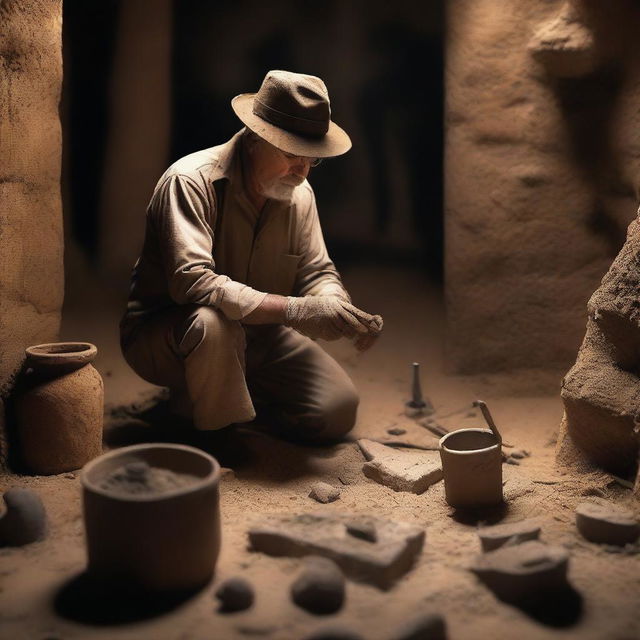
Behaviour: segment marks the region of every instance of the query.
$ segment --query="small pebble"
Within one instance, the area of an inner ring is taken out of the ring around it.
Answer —
[[[358,521],[355,521],[347,523],[346,527],[349,534],[357,538],[374,543],[377,541],[377,532],[374,524],[373,523]]]
[[[215,593],[215,597],[220,601],[220,606],[219,611],[224,612],[234,612],[248,609],[254,603],[254,591],[250,582],[244,578],[240,577],[233,577],[224,581],[218,588]]]
[[[310,556],[305,559],[305,565],[302,571],[291,587],[291,598],[299,606],[313,613],[320,614],[328,614],[336,612],[342,607],[345,596],[345,578],[340,568],[330,559],[318,556]]]
[[[507,464],[514,465],[520,465],[520,462],[517,460],[509,456],[510,457],[507,457],[505,461]]]
[[[445,619],[441,615],[433,613],[423,613],[412,619],[393,634],[391,640],[446,640],[447,636]]]
[[[340,498],[340,490],[327,483],[321,482],[316,482],[312,487],[309,496],[318,502],[323,503],[330,503]]]
[[[336,625],[324,627],[316,630],[309,635],[304,636],[303,640],[363,640],[362,636],[356,633],[347,627]]]
[[[397,436],[401,435],[406,434],[407,430],[402,428],[396,427],[394,427],[387,430],[387,433],[391,435]]]
[[[146,462],[142,461],[135,461],[137,462],[132,462],[125,465],[124,466],[125,471],[128,476],[133,479],[142,479],[146,477],[149,473],[150,466]]]
[[[522,459],[530,456],[530,452],[527,451],[522,449],[515,449],[510,452],[510,457],[518,459]]]
[[[45,539],[47,532],[47,520],[45,510],[39,495],[30,489],[15,487],[5,492],[3,496],[6,506],[6,511],[0,519],[0,546],[21,546]]]

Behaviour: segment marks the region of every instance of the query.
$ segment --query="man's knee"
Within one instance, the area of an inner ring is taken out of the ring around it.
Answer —
[[[244,348],[245,340],[244,330],[238,321],[230,320],[220,311],[212,307],[204,306],[197,306],[180,322],[174,328],[174,339],[179,354],[183,357],[188,357],[195,349],[204,345],[216,347],[232,345],[237,348]]]
[[[315,415],[309,417],[304,431],[309,440],[318,441],[327,441],[338,440],[348,433],[355,425],[359,400],[359,396],[354,386],[350,383],[335,388],[328,398],[319,406]]]

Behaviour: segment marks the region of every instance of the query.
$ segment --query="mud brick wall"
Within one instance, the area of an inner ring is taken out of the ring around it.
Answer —
[[[55,340],[58,332],[63,294],[63,236],[60,185],[61,163],[61,134],[58,110],[62,77],[61,39],[62,17],[62,0],[1,0],[0,5],[0,398],[4,404],[12,382],[23,361],[24,348],[28,345]],[[0,410],[0,466],[6,459],[6,429],[4,413]]]
[[[638,7],[628,0],[604,3],[593,0],[451,0],[447,3],[446,130],[445,172],[446,296],[448,319],[448,356],[451,369],[458,372],[507,371],[516,368],[567,368],[575,359],[587,318],[586,303],[623,243],[627,225],[635,216],[640,175],[640,89],[640,65],[634,29],[639,22]]]

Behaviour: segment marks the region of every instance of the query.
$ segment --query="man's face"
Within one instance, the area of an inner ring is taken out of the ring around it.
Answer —
[[[252,170],[255,183],[260,194],[266,197],[285,201],[290,199],[296,186],[300,185],[307,177],[314,159],[291,155],[281,151],[269,143],[263,140],[259,140],[252,149]]]

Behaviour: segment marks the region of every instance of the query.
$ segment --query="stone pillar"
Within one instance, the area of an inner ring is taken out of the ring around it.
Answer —
[[[565,368],[573,361],[584,332],[587,300],[623,243],[626,226],[634,218],[640,171],[634,127],[640,102],[631,71],[638,66],[629,50],[635,46],[631,25],[638,25],[638,8],[629,0],[606,3],[590,0],[448,0],[445,172],[446,298],[448,318],[448,360],[453,371],[465,373],[511,370],[517,368]],[[616,120],[623,113],[627,119],[625,127]],[[619,131],[632,132],[626,139]]]
[[[27,3],[17,0],[4,0],[0,5],[0,400],[7,398],[15,375],[22,364],[24,349],[28,345],[56,340],[58,331],[63,294],[63,232],[60,187],[61,163],[61,133],[58,110],[62,82],[61,0],[32,0]],[[0,410],[0,467],[6,463],[6,430],[4,426],[4,410]]]
[[[128,0],[120,3],[117,39],[110,93],[110,125],[101,198],[100,219],[99,263],[103,272],[125,296],[128,289],[128,277],[141,249],[145,222],[145,211],[156,183],[167,166],[170,140],[171,30],[171,0]]]

